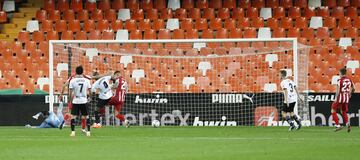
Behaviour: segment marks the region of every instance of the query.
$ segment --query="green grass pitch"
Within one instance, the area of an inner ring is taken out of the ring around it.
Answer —
[[[158,128],[146,127],[133,127],[129,128],[119,127],[109,127],[98,129],[92,129],[92,137],[87,137],[78,130],[75,137],[69,137],[70,129],[65,127],[63,130],[53,129],[31,129],[20,127],[0,127],[0,160],[80,160],[138,160],[142,159],[151,160],[174,160],[178,159],[183,160],[211,159],[227,160],[241,159],[248,160],[308,160],[312,159],[317,160],[358,160],[360,156],[360,128],[354,127],[352,132],[348,133],[344,130],[334,133],[333,128],[325,127],[306,127],[298,131],[288,132],[286,127],[269,127],[265,128],[261,127],[162,127]]]

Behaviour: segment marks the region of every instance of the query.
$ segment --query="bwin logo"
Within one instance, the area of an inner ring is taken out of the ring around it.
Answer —
[[[251,96],[249,96],[245,94],[212,94],[212,103],[243,103],[243,99],[246,99],[252,103],[253,103],[253,98],[255,94],[254,94]]]
[[[168,103],[168,99],[166,98],[160,98],[160,95],[156,95],[156,98],[142,98],[138,95],[136,95],[135,102],[133,103]]]

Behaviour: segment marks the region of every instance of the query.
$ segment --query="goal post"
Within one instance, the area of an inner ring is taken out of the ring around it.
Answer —
[[[305,98],[305,102],[296,107],[295,112],[299,113],[302,119],[308,120],[308,103],[306,99],[308,88],[307,76],[308,48],[298,43],[296,38],[272,38],[266,39],[250,38],[242,39],[178,39],[148,40],[49,40],[49,111],[57,106],[60,89],[70,75],[74,75],[74,68],[79,65],[83,65],[85,74],[91,75],[95,72],[102,74],[112,71],[119,70],[128,83],[129,89],[122,112],[135,125],[150,125],[152,120],[157,119],[164,125],[222,126],[253,125],[271,126],[283,125],[280,116],[281,106],[283,102],[282,92],[279,86],[280,82],[279,71],[285,69],[293,80],[298,84],[298,89]],[[119,124],[111,114],[107,114],[107,118],[102,122],[111,125]],[[107,113],[114,111],[111,106]]]

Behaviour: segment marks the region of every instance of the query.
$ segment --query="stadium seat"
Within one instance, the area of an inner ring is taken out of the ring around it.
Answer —
[[[155,20],[158,19],[158,10],[154,8],[152,9],[150,9],[146,11],[146,18],[151,20]]]
[[[32,21],[27,21],[26,30],[30,32],[38,31],[39,29],[39,21],[35,20],[30,20]]]
[[[43,90],[44,86],[45,85],[49,85],[49,78],[38,78],[37,81],[37,85],[39,85],[40,90]]]
[[[230,18],[235,19],[240,19],[245,17],[244,9],[242,8],[234,8],[232,12],[232,17]]]
[[[45,39],[43,31],[34,31],[32,35],[32,40],[38,43],[44,41]]]
[[[284,28],[273,28],[272,37],[275,38],[282,38],[286,37],[286,33]]]
[[[224,39],[228,38],[228,30],[224,28],[220,28],[222,29],[217,30],[215,38],[220,39]]]
[[[210,6],[210,8],[214,8],[217,9],[222,8],[222,0],[210,0],[209,8]]]
[[[279,27],[279,23],[277,19],[275,18],[270,18],[268,20],[267,18],[267,23],[266,23],[268,28],[269,26],[271,29],[275,29]]]
[[[99,0],[98,8],[101,10],[106,11],[110,9],[111,9],[111,4],[110,0],[101,0],[100,2]]]
[[[210,20],[209,28],[213,30],[218,30],[224,27],[222,25],[222,20],[219,18],[214,18]]]
[[[204,10],[203,8],[203,13],[202,18],[211,19],[215,18],[215,12],[214,8],[205,8]]]
[[[309,40],[309,45],[311,46],[315,46],[316,47],[321,46],[321,40],[319,36],[319,38],[317,37],[315,38],[313,38]]]
[[[336,7],[337,5],[337,0],[326,0],[325,2],[324,0],[324,5],[330,8]]]
[[[203,8],[208,8],[209,7],[208,0],[198,0],[196,3],[196,8],[205,9]]]
[[[334,8],[333,8],[331,16],[337,18],[338,19],[342,17],[344,17],[344,8],[342,7],[336,7]]]
[[[148,10],[149,9],[153,8],[153,0],[147,0],[145,1],[140,1],[140,9]]]
[[[257,33],[255,28],[251,27],[248,27],[244,29],[243,38],[256,38],[257,37]]]
[[[56,10],[52,10],[48,11],[49,16],[48,14],[48,19],[54,21],[62,19],[60,17],[60,11]]]
[[[139,1],[137,0],[128,0],[127,3],[126,7],[127,5],[126,9],[127,8],[131,10],[135,10],[139,9]]]
[[[143,69],[136,69],[132,71],[132,79],[133,77],[136,81],[136,83],[139,83],[141,78],[145,78],[145,73]]]
[[[64,30],[61,34],[61,40],[73,40],[74,38],[73,31],[69,30],[65,31]]]
[[[288,30],[287,37],[301,37],[301,33],[299,28],[291,28]]]
[[[75,14],[73,10],[67,10],[63,12],[63,19],[67,21],[70,21],[75,19]]]
[[[283,8],[288,8],[293,7],[293,1],[291,0],[281,0],[280,2],[280,6],[285,7]]]
[[[250,27],[250,22],[249,18],[240,18],[242,19],[238,19],[238,22],[237,27],[243,29],[249,27]]]
[[[339,6],[346,7],[350,6],[350,0],[339,0],[338,5]]]
[[[354,19],[358,17],[358,12],[356,7],[352,6],[348,7],[346,9],[346,16],[352,18],[350,19]]]
[[[353,27],[358,28],[360,28],[360,17],[356,17],[354,20]]]
[[[256,17],[258,18],[253,18],[251,22],[251,27],[257,28],[264,27],[264,19],[261,17]]]
[[[97,40],[101,39],[101,32],[98,30],[92,30],[89,32],[88,39],[91,40]]]
[[[25,30],[21,31],[18,33],[18,37],[17,37],[19,42],[25,43],[29,41],[30,41],[30,32],[28,31],[23,31]]]
[[[299,17],[295,19],[295,23],[294,27],[302,29],[308,28],[308,23],[306,18],[304,17]]]
[[[103,20],[99,20],[97,23],[96,29],[102,31],[110,29],[109,28],[109,24],[108,20],[104,19]]]
[[[293,27],[293,23],[292,19],[288,17],[285,17],[281,19],[280,22],[280,27],[287,29],[292,28]]]
[[[120,59],[120,63],[124,64],[124,68],[127,68],[128,64],[133,62],[133,60],[132,56],[131,56],[125,55],[127,56],[121,56]]]
[[[342,17],[339,19],[338,26],[339,27],[345,29],[352,27],[352,22],[350,17]]]
[[[136,20],[132,19],[127,19],[129,20],[126,20],[124,29],[126,29],[130,31],[138,29],[137,28]]]
[[[340,77],[341,76],[335,75],[333,76],[332,77],[331,84],[334,85],[338,84],[338,79],[339,81]]]
[[[76,12],[81,11],[83,8],[82,0],[71,0],[70,7],[70,8]]]
[[[144,20],[140,20],[138,23],[138,28],[141,30],[146,30],[151,29],[151,23],[150,19],[142,19]]]
[[[147,39],[157,39],[156,31],[151,29],[148,29],[144,31],[144,37],[142,38]]]
[[[277,0],[267,0],[265,6],[271,8],[279,7],[279,1]]]
[[[118,19],[123,20],[121,21],[125,21],[131,19],[130,16],[130,9],[120,9],[118,12]]]
[[[77,32],[81,30],[81,28],[80,21],[78,20],[72,20],[70,21],[69,21],[68,25],[68,29],[72,31],[73,32]]]
[[[265,0],[255,0],[257,1],[252,1],[251,4],[251,6],[255,8],[260,8],[258,9],[265,7]]]
[[[258,31],[257,39],[258,38],[271,38],[272,36],[271,35],[271,31],[269,27],[260,27]]]
[[[307,19],[311,19],[311,18],[316,16],[316,12],[315,8],[309,7],[305,7],[304,10],[304,15]]]
[[[87,32],[94,30],[95,30],[95,21],[91,19],[87,20],[85,20],[83,26],[83,30]]]
[[[236,20],[235,20],[231,18],[227,18],[229,19],[225,19],[224,26],[224,28],[229,30],[237,28],[236,27]]]
[[[324,27],[327,27],[331,29],[336,27],[337,26],[336,23],[336,18],[332,17],[328,17],[324,18]]]
[[[117,30],[116,36],[116,40],[128,40],[129,38],[129,34],[128,30],[119,29],[121,30]]]
[[[125,8],[125,0],[113,0],[111,5],[112,9],[117,10]]]
[[[172,18],[173,18],[173,13],[171,9],[165,8],[166,9],[161,9],[160,12],[160,19],[166,20]],[[155,18],[154,16],[153,18]]]
[[[344,37],[343,30],[342,28],[336,27],[338,28],[333,28],[332,31],[332,38],[334,38],[338,40],[339,39],[342,37]]]
[[[325,18],[330,16],[330,12],[328,7],[326,6],[322,7],[317,8],[317,16]]]
[[[320,28],[318,27],[323,27],[323,21],[322,17],[311,17],[310,24],[310,26],[308,27],[315,29]]]
[[[246,13],[246,17],[251,18],[257,18],[259,16],[258,9],[254,7],[251,7],[247,9]]]
[[[196,19],[195,22],[195,29],[200,30],[200,31],[203,30],[207,29],[208,27],[207,19],[203,18],[199,18],[201,19]]]
[[[109,10],[105,10],[105,16],[104,16],[106,20],[108,20],[110,22],[115,21],[117,19],[117,15],[115,14],[117,14],[115,10],[111,9],[107,9]]]
[[[194,4],[195,4],[194,0],[182,0],[181,3],[181,7],[188,10],[189,9],[194,8]]]
[[[277,85],[274,83],[266,83],[264,86],[264,91],[267,92],[271,93],[275,91],[277,91]]]
[[[57,5],[57,10],[60,10],[58,11],[63,12],[69,10],[69,4],[68,0],[58,0],[57,3],[56,7]]]
[[[354,38],[354,39],[358,37],[359,37],[359,33],[358,28],[352,27],[350,28],[348,28],[346,33],[345,36],[347,37]]]
[[[93,11],[97,9],[97,3],[93,1],[87,0],[86,0],[85,5],[85,10],[93,12],[91,11]]]
[[[196,81],[196,85],[201,89],[203,90],[207,90],[210,86],[210,79],[207,77],[198,77]]]
[[[50,11],[51,10],[55,10],[55,0],[44,0],[44,6],[45,10]]]
[[[198,33],[199,33],[197,29],[189,29],[191,30],[187,30],[185,34],[185,38],[188,39],[198,39],[199,37]]]
[[[94,10],[91,15],[91,19],[97,21],[103,20],[103,11],[98,9],[96,10]]]
[[[89,14],[87,10],[84,10],[77,12],[77,19],[81,21],[85,21],[89,19]]]
[[[169,0],[168,3],[167,8],[169,8],[173,10],[175,10],[179,8],[181,8],[181,0]],[[157,4],[154,6],[158,8],[156,9],[162,9],[166,8],[166,1],[164,0],[157,0]]]
[[[105,40],[114,40],[114,31],[112,30],[104,30],[102,33],[102,39]]]
[[[163,19],[156,19],[158,20],[154,20],[153,23],[153,29],[157,31],[161,29],[164,29],[165,27],[165,23]]]
[[[187,11],[185,9],[181,8],[180,8],[176,10],[175,13],[174,18],[176,18],[180,20],[187,18]]]
[[[196,77],[184,77],[182,81],[182,83],[186,88],[188,91],[191,85],[195,85],[195,81],[196,83],[195,78]]]
[[[225,20],[230,18],[230,10],[227,8],[221,8],[219,9],[218,10],[217,17],[222,19],[226,19]]]
[[[327,27],[319,27],[316,32],[317,32],[316,35],[316,37],[322,39],[329,38],[330,35],[329,30]]]
[[[131,31],[130,32],[129,39],[134,40],[139,40],[143,39],[142,36],[142,32],[139,30],[133,30]]]
[[[296,6],[302,8],[308,7],[308,2],[307,4],[308,0],[295,0],[294,6]]]
[[[62,32],[67,30],[67,22],[64,20],[58,20],[57,22],[56,20],[55,26],[55,30],[58,32]]]
[[[339,46],[344,47],[352,46],[352,40],[353,39],[349,38],[345,37],[347,38],[343,37],[339,39]]]
[[[201,12],[199,8],[192,8],[188,10],[189,15],[188,13],[189,18],[196,19],[202,18],[201,17]]]
[[[272,67],[274,62],[279,61],[278,55],[276,54],[267,54],[265,57],[265,61],[269,63],[269,67]]]
[[[179,19],[175,19],[177,18],[173,19],[169,19],[167,20],[166,29],[172,30],[177,29],[179,29],[180,25],[179,24]]]
[[[277,19],[281,19],[281,18],[285,17],[285,9],[282,7],[276,7],[272,9],[273,12],[272,17]]]
[[[308,7],[310,8],[314,8],[321,7],[322,6],[321,1],[322,0],[309,0],[308,3]]]
[[[293,18],[291,19],[295,19],[301,17],[301,9],[298,7],[290,7],[288,13],[288,17]]]
[[[355,75],[355,70],[359,68],[359,60],[349,60],[348,62],[347,60],[346,67],[347,68],[351,69],[353,75],[354,73]]]
[[[313,28],[305,28],[307,29],[303,29],[302,33],[302,37],[304,37],[308,39],[310,39],[314,38],[315,34],[315,32]]]
[[[47,11],[45,10],[37,10],[36,13],[36,19],[40,22],[41,22],[47,19]]]
[[[260,13],[260,17],[261,17],[266,20],[267,20],[267,19],[272,17],[272,9],[270,8],[261,8]]]
[[[58,63],[56,67],[57,75],[59,78],[60,76],[62,71],[68,71],[68,63]]]
[[[140,20],[144,19],[144,10],[143,9],[139,9],[137,10],[133,10],[131,16],[132,19],[136,20]]]

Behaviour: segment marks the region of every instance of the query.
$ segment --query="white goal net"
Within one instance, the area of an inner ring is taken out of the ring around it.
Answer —
[[[70,76],[75,74],[74,70],[76,66],[82,65],[86,75],[91,75],[95,72],[102,74],[118,70],[127,81],[129,89],[122,112],[133,125],[150,125],[155,118],[160,121],[161,125],[222,126],[255,125],[267,126],[272,125],[283,125],[279,114],[284,101],[280,87],[280,70],[286,70],[288,74],[298,85],[299,91],[305,96],[308,89],[307,77],[308,73],[308,52],[306,48],[297,43],[297,39],[287,38],[281,39],[220,39],[166,40],[130,40],[124,41],[102,40],[76,41],[50,41],[50,84],[49,88],[50,110],[58,105],[57,95],[61,92],[61,87]],[[308,119],[308,102],[297,105],[296,110],[303,119]],[[110,105],[106,115],[103,119],[103,123],[110,125],[119,124],[111,114],[113,110]],[[89,108],[95,109],[94,101]]]

